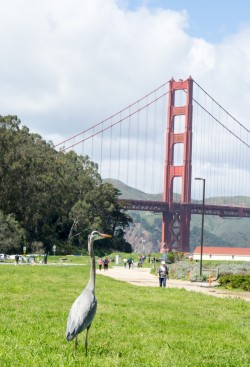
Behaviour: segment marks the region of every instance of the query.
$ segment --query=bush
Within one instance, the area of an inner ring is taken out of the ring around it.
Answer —
[[[206,274],[201,274],[203,275],[197,274],[191,274],[190,279],[193,282],[206,282],[208,279],[208,275]]]
[[[235,275],[229,275],[223,276],[219,278],[219,285],[227,289],[241,289],[245,291],[250,291],[250,277],[249,275],[245,275],[239,274],[238,275],[234,274]]]

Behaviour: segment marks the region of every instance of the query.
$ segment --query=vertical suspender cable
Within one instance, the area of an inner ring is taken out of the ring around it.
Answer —
[[[219,139],[217,142],[217,140],[220,135],[220,128],[219,124],[214,123],[216,124],[216,128],[217,132],[216,131],[214,146],[215,144],[216,160],[216,164],[218,168],[217,170],[216,177],[216,195],[218,198],[219,194],[219,176],[220,158],[220,149],[219,145],[220,143]],[[218,111],[218,118],[220,122],[220,108]]]
[[[91,146],[91,160],[94,161],[93,149],[93,145],[94,133],[95,128],[93,127],[92,131]]]
[[[102,123],[101,134],[101,144],[100,159],[100,173],[102,177],[102,160],[103,146],[103,125]]]
[[[157,100],[154,104],[154,108],[153,129],[153,143],[152,156],[151,173],[152,178],[151,181],[151,193],[154,194],[154,188],[155,172],[155,168],[157,164],[156,162],[156,158],[155,154],[156,150],[156,134],[157,116],[157,102],[158,104]],[[155,100],[156,98],[156,91],[155,93]]]
[[[223,134],[220,133],[221,129],[219,125],[217,124],[216,124],[218,127],[218,135],[217,133],[218,138],[217,147],[218,159],[217,163],[219,168],[218,171],[219,171],[217,176],[218,178],[218,188],[217,197],[221,196],[222,195],[221,186],[221,182],[222,182],[220,173],[221,171],[221,163],[222,157],[221,144],[223,144],[223,138],[224,140]],[[222,116],[222,112],[220,108],[219,109],[219,120],[221,121]]]
[[[112,135],[113,131],[112,126],[112,119],[111,117],[111,122],[110,137],[110,144],[109,159],[109,178],[111,178],[111,166],[112,152],[112,148],[113,142]]]
[[[209,123],[207,129],[210,139],[210,142],[209,147],[207,147],[208,150],[210,146],[211,151],[213,151],[213,145],[215,142],[215,140],[213,136],[214,131],[213,126],[213,121],[211,117],[211,116],[208,117]],[[212,186],[213,188],[212,177],[213,171],[212,166],[213,164],[210,159],[209,164],[209,173],[208,184],[206,188],[207,196],[207,197],[211,197],[213,196],[211,190]],[[214,103],[211,104],[212,115],[213,115],[214,107]],[[210,180],[210,185],[209,183]]]
[[[237,191],[237,189],[236,189],[238,185],[237,186],[239,179],[238,173],[239,171],[239,149],[237,149],[237,142],[234,138],[235,143],[234,144],[234,150],[236,153],[236,163],[234,167],[234,180],[235,184],[234,189],[234,197]],[[235,133],[235,130],[234,131]]]
[[[227,162],[228,154],[230,153],[228,149],[229,144],[230,136],[229,137],[227,133],[227,137],[222,147],[224,153],[223,156],[223,168],[224,172],[226,169],[226,176],[228,171],[227,168]],[[226,203],[226,196],[228,196],[228,186],[225,190],[224,188],[223,196],[224,198],[223,203]],[[227,114],[227,118],[226,117],[225,121],[227,120],[227,126],[229,126],[228,116]],[[227,183],[228,182],[228,178],[226,178]]]
[[[242,145],[240,145],[239,154],[239,168],[240,176],[238,180],[238,182],[242,182],[240,183],[244,182],[241,180],[243,180],[242,173],[242,149],[243,149]],[[237,194],[238,198],[238,205],[242,204],[240,202],[240,197],[239,193]],[[238,185],[240,186],[240,192],[241,190],[242,185]],[[241,135],[241,129],[240,131],[240,137]]]
[[[121,152],[121,140],[122,126],[121,122],[120,120],[119,126],[119,147],[118,162],[118,190],[120,186],[120,168]],[[121,113],[120,115],[120,119],[121,121]]]
[[[129,185],[129,171],[130,155],[130,128],[131,122],[130,109],[129,107],[129,111],[128,126],[128,130],[127,147],[127,167],[126,182],[127,180],[126,184]]]
[[[139,100],[138,103],[138,111],[136,121],[136,154],[135,171],[135,188],[137,188],[137,184],[138,166],[138,159],[139,141],[139,136],[140,136],[139,132],[140,124],[139,125],[140,119],[140,109]]]
[[[146,121],[145,138],[145,145],[144,156],[144,160],[143,164],[144,166],[143,183],[143,191],[146,192],[146,186],[147,180],[146,182],[147,168],[147,155],[148,137],[148,106],[146,109]]]
[[[83,157],[84,155],[84,132],[82,135],[82,148],[81,153]]]

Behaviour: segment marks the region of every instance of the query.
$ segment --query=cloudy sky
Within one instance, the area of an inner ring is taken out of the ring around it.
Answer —
[[[51,140],[56,144],[118,111],[170,79],[185,79],[191,76],[224,107],[241,122],[250,128],[250,122],[248,108],[250,96],[250,2],[246,0],[213,0],[207,1],[193,0],[83,0],[0,0],[0,45],[1,49],[0,66],[0,115],[16,114],[32,132],[38,132],[47,140]]]

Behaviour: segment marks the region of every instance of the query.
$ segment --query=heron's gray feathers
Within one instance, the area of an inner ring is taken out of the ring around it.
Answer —
[[[77,334],[81,332],[89,326],[92,322],[94,318],[96,312],[97,306],[97,301],[94,294],[91,289],[87,287],[75,301],[72,306],[70,312],[67,323],[66,338],[69,341],[73,339]]]

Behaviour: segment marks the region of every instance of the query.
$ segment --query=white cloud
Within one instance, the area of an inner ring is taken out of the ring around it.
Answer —
[[[185,14],[166,10],[150,12],[144,7],[135,12],[124,11],[112,0],[102,1],[98,0],[86,1],[45,1],[38,3],[29,0],[17,1],[5,2],[0,21],[1,46],[3,57],[0,62],[0,77],[4,86],[1,93],[2,106],[4,113],[18,113],[25,124],[27,120],[38,121],[34,128],[46,134],[52,129],[50,120],[53,119],[54,133],[71,134],[82,129],[85,124],[91,125],[94,121],[115,111],[164,81],[177,72],[175,59],[179,56],[182,60],[188,40],[183,30],[187,23]],[[73,120],[79,122],[67,127],[67,121]]]
[[[192,72],[192,74],[199,76],[200,74],[203,75],[208,72],[212,70],[214,70],[215,66],[216,57],[215,52],[215,47],[204,40],[202,39],[194,39],[192,43],[192,45],[188,54],[188,63],[189,67]]]

